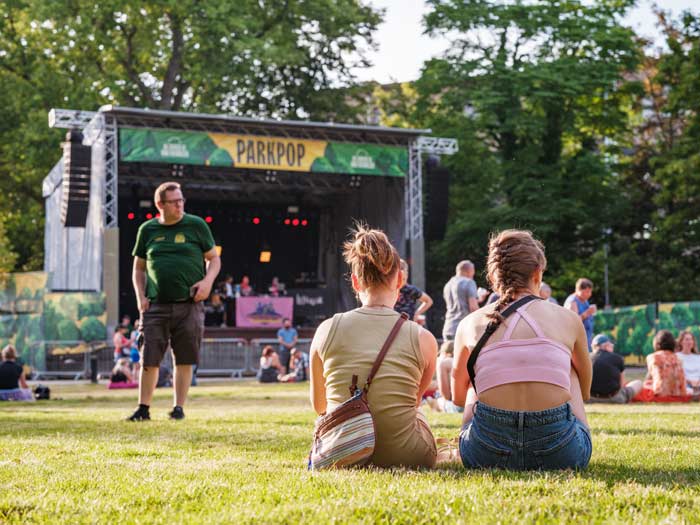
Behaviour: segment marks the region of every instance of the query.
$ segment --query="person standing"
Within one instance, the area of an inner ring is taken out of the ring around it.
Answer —
[[[409,319],[418,322],[421,317],[433,304],[432,298],[426,293],[417,287],[408,283],[409,268],[407,262],[401,258],[400,266],[403,282],[404,283],[399,292],[399,296],[393,309],[399,313],[405,312],[408,315]]]
[[[169,415],[171,419],[184,419],[183,408],[192,378],[192,367],[197,363],[204,323],[203,301],[208,298],[221,265],[210,229],[204,220],[184,212],[185,199],[177,182],[165,182],[155,190],[154,201],[161,215],[140,225],[133,253],[134,260],[132,277],[141,318],[141,329],[143,333],[142,362],[139,389],[139,407],[128,419],[132,421],[150,420],[149,408],[158,379],[160,363],[168,347],[172,347],[175,365],[174,384],[174,406]]]
[[[635,380],[625,383],[624,372],[624,359],[621,355],[614,353],[614,344],[606,334],[597,334],[592,341],[593,353],[591,357],[593,374],[592,379],[590,402],[600,402],[620,404],[628,403],[642,390],[643,384],[641,380]]]
[[[590,353],[594,326],[594,316],[597,311],[596,305],[588,303],[593,291],[593,282],[585,278],[581,278],[577,280],[575,287],[575,292],[568,297],[564,303],[564,307],[569,309],[578,314],[583,323],[587,338],[589,351]]]
[[[279,346],[279,361],[284,370],[283,374],[289,373],[290,358],[298,340],[298,333],[296,329],[291,326],[291,321],[288,317],[283,320],[283,327],[278,330],[277,335]]]
[[[224,311],[224,322],[222,323],[222,327],[227,326],[234,326],[235,322],[235,300],[233,278],[231,275],[226,275],[223,287],[224,295],[223,293]]]
[[[443,339],[448,340],[453,340],[460,321],[470,313],[478,309],[477,294],[477,286],[473,279],[475,272],[474,264],[468,260],[463,260],[456,265],[456,275],[451,278],[445,285],[443,289],[443,295],[446,306],[445,322],[443,328]]]

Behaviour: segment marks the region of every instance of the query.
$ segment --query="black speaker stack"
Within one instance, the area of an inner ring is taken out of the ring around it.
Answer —
[[[439,157],[431,155],[425,160],[425,195],[424,228],[425,238],[427,242],[442,240],[445,236],[448,214],[448,200],[449,194],[450,172],[447,168],[441,165]]]
[[[70,130],[66,136],[66,140],[63,144],[63,173],[61,218],[65,227],[85,227],[87,218],[90,196],[91,162],[91,147],[82,144],[83,136],[81,132],[76,130]]]

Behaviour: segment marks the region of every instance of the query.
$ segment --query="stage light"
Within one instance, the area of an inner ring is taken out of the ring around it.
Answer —
[[[307,226],[308,225],[308,221],[305,219],[304,218],[301,222],[302,227],[303,226]]]
[[[260,254],[259,261],[262,263],[269,263],[271,260],[271,251],[261,251]]]
[[[217,256],[221,256],[222,250],[222,246],[220,245],[216,245],[215,248],[217,255]]]
[[[210,216],[206,216],[205,218],[205,222],[207,223],[211,223],[213,222],[213,218]]]
[[[292,225],[296,227],[297,226],[298,226],[300,222],[298,218],[296,218],[292,220]]]
[[[153,218],[153,214],[151,213],[147,213],[146,216],[147,220],[148,218],[149,220]]]
[[[128,220],[134,220],[135,218],[135,214],[133,212],[129,212],[127,215]]]
[[[158,218],[160,218],[161,214],[160,216],[160,213],[156,213],[155,217]]]
[[[253,224],[257,225],[260,224],[261,221],[259,217],[254,217],[252,220]]]
[[[285,218],[284,220],[284,224],[286,225],[290,225],[291,221],[289,218]]]

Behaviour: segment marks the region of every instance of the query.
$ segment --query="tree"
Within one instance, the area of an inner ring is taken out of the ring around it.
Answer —
[[[416,113],[426,116],[420,124],[434,129],[437,134],[459,138],[461,153],[447,161],[453,170],[448,229],[445,240],[433,248],[432,256],[443,269],[466,255],[483,261],[489,231],[510,227],[531,228],[546,244],[550,270],[556,275],[572,258],[584,262],[602,247],[602,229],[627,210],[624,198],[606,206],[610,195],[619,191],[614,169],[618,150],[615,140],[627,129],[627,108],[635,85],[622,80],[625,73],[635,69],[641,53],[632,31],[622,26],[621,20],[633,0],[594,2],[546,0],[512,2],[429,0],[431,10],[426,19],[428,33],[455,35],[447,55],[427,63],[417,84],[419,96]]]
[[[47,113],[53,106],[92,110],[106,103],[160,109],[232,113],[243,115],[303,118],[322,102],[331,87],[352,83],[351,67],[365,63],[364,50],[373,45],[372,35],[381,19],[381,12],[357,0],[239,0],[231,3],[214,0],[164,0],[156,2],[125,0],[55,2],[51,0],[15,0],[4,2],[0,20],[0,91],[3,95],[0,115],[0,218],[6,229],[9,251],[16,255],[15,270],[40,270],[43,262],[43,204],[41,182],[59,156],[62,133],[47,128]]]

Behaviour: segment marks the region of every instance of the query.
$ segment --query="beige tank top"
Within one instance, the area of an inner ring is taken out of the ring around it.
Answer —
[[[369,406],[375,422],[377,437],[376,455],[381,457],[383,451],[389,452],[399,447],[412,447],[416,437],[416,420],[417,416],[416,401],[420,380],[426,365],[419,344],[419,326],[411,320],[404,323],[373,380],[368,396]],[[362,307],[351,311],[335,315],[325,344],[320,352],[324,373],[328,411],[350,398],[349,388],[354,374],[358,375],[358,386],[362,388],[380,350],[400,315],[392,309]]]

